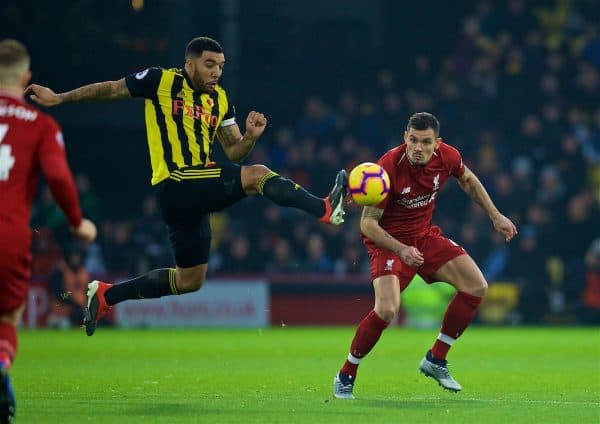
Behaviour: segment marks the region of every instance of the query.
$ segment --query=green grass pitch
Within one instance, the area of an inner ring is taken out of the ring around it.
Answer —
[[[345,357],[355,328],[283,328],[236,330],[218,329],[128,331],[99,328],[94,337],[86,337],[83,331],[20,331],[20,353],[11,373],[17,396],[17,418],[20,423],[282,423],[375,423],[392,422],[415,423],[600,423],[600,332],[598,328],[470,328],[448,355],[452,374],[464,387],[458,394],[443,391],[435,382],[420,375],[416,369],[438,331],[390,328],[361,366],[355,389],[356,401],[335,400],[332,396],[332,379]]]

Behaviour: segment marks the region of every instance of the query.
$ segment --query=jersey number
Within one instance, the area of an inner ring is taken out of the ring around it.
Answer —
[[[12,154],[12,147],[9,145],[3,145],[1,144],[9,129],[9,124],[0,124],[0,181],[7,181],[9,177],[9,173],[15,162],[15,158]]]

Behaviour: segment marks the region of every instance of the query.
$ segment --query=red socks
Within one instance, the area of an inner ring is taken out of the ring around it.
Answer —
[[[350,353],[341,370],[340,371],[344,374],[354,377],[357,372],[358,365],[363,357],[369,353],[378,341],[384,329],[388,327],[389,323],[381,318],[373,311],[366,315],[360,323],[351,344]]]
[[[483,298],[463,292],[457,292],[447,308],[443,321],[440,334],[431,350],[434,358],[445,360],[448,352],[455,340],[462,334],[472,321]],[[378,341],[384,329],[388,327],[389,323],[381,318],[372,310],[360,323],[351,344],[350,352],[340,372],[353,378],[356,376],[359,363],[372,349]]]
[[[431,350],[432,354],[435,358],[445,360],[448,352],[455,340],[462,334],[472,321],[483,298],[463,292],[458,292],[450,303],[445,313],[440,333]]]
[[[17,348],[17,333],[16,328],[13,324],[0,323],[0,361],[3,365],[5,369],[9,369],[13,361],[16,354]]]

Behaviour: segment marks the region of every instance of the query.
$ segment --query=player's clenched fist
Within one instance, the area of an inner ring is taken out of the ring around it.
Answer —
[[[248,115],[246,122],[246,131],[249,136],[256,138],[260,136],[263,132],[266,127],[267,121],[266,117],[262,113],[254,111],[251,111]]]
[[[97,229],[94,223],[87,219],[83,218],[81,222],[78,227],[72,229],[73,233],[83,241],[86,243],[91,243],[96,239],[97,233]]]

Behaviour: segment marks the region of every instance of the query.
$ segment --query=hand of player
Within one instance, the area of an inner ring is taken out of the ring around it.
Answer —
[[[49,88],[35,84],[31,84],[25,89],[24,94],[28,96],[37,103],[44,106],[53,106],[61,103],[61,99],[59,95]]]
[[[255,139],[259,137],[263,133],[266,128],[267,120],[263,114],[255,111],[251,111],[248,115],[246,122],[246,134],[251,137]]]
[[[504,235],[506,242],[509,242],[518,232],[513,222],[502,214],[498,214],[498,216],[494,217],[492,221],[495,230]]]
[[[86,243],[92,243],[96,238],[97,234],[97,230],[95,224],[91,221],[87,219],[83,218],[79,226],[75,228],[72,228],[73,233],[83,241]]]
[[[423,264],[424,258],[422,254],[416,247],[410,246],[404,246],[398,253],[398,255],[404,263],[412,267],[416,268]]]

